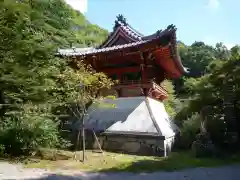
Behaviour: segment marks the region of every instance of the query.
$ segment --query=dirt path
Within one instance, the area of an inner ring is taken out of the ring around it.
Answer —
[[[236,165],[228,166],[217,168],[201,168],[189,169],[180,171],[168,172],[144,173],[132,174],[134,173],[81,173],[77,171],[70,171],[68,170],[51,172],[47,170],[39,169],[24,169],[21,165],[11,164],[4,162],[0,162],[0,180],[18,180],[22,179],[29,180],[72,180],[76,179],[81,180],[137,180],[195,180],[240,180],[240,165]]]

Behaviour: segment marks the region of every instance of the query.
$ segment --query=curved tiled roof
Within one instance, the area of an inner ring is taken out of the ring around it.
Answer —
[[[68,56],[78,56],[92,54],[103,52],[107,52],[116,50],[121,49],[123,49],[129,47],[133,47],[148,42],[148,40],[144,40],[146,41],[139,41],[132,43],[125,44],[121,45],[112,46],[112,47],[101,48],[99,49],[95,48],[91,48],[87,49],[84,51],[83,52],[82,48],[70,49],[59,49],[58,52],[59,55]]]
[[[172,44],[171,51],[174,55],[173,59],[180,71],[183,72],[187,73],[188,71],[183,65],[180,57],[177,50],[176,39],[176,28],[174,25],[170,25],[164,30],[159,30],[155,33],[147,36],[145,36],[140,33],[127,24],[125,19],[123,16],[119,15],[117,20],[115,22],[114,30],[108,37],[102,45],[96,48],[91,47],[89,48],[81,48],[59,49],[58,51],[58,55],[67,56],[80,56],[91,55],[103,52],[110,52],[114,51],[131,47],[134,47],[156,40],[160,42],[163,40],[168,36],[172,38],[167,38]],[[121,44],[118,45],[114,43],[120,35],[125,37],[126,38],[127,38],[129,43]]]
[[[125,25],[125,27],[121,22],[117,22],[119,23],[121,28],[129,35],[139,40],[142,40],[143,35],[141,35],[136,31],[132,29],[129,25]]]
[[[112,40],[116,40],[119,35],[120,34],[122,33],[129,41],[129,43],[131,43],[144,40],[149,40],[157,38],[160,34],[162,34],[167,31],[176,30],[175,26],[173,25],[169,25],[164,31],[160,30],[157,31],[157,32],[147,36],[145,36],[133,28],[127,23],[125,18],[121,15],[118,15],[117,18],[116,22],[115,20],[115,25],[113,28],[113,32],[111,32],[107,38],[98,48],[98,49],[107,47],[112,46]]]
[[[132,47],[143,44],[149,42],[154,39],[160,39],[164,36],[174,34],[176,30],[175,26],[171,25],[169,25],[164,31],[160,30],[153,34],[149,36],[144,36],[140,38],[140,36],[138,36],[139,40],[135,42],[125,44],[117,45],[109,47],[99,48],[91,48],[93,47],[87,48],[77,48],[63,49],[59,49],[58,52],[59,55],[70,56],[74,56],[79,55],[77,56],[84,55],[93,54],[103,52],[107,52],[125,48]],[[134,35],[132,34],[131,34],[132,36]]]
[[[119,32],[122,32],[125,36],[129,37],[130,41],[132,42],[136,42],[142,40],[143,35],[142,35],[136,31],[135,31],[127,24],[122,23],[122,22],[117,21],[115,22],[114,31],[110,33],[106,40],[98,47],[99,49],[105,47],[107,47],[113,38],[114,39],[117,35],[118,37]]]

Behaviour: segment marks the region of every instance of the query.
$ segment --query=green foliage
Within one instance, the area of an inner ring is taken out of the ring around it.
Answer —
[[[191,105],[198,104],[198,107],[195,107],[196,111],[200,109],[205,106],[207,101],[208,105],[223,105],[218,102],[222,102],[224,98],[224,91],[223,87],[226,86],[229,80],[232,79],[235,85],[234,92],[233,92],[235,97],[238,97],[239,87],[239,79],[240,69],[238,65],[240,62],[240,57],[232,57],[231,59],[227,61],[217,68],[213,70],[211,74],[208,74],[200,78],[199,80],[191,89],[194,93],[193,99],[192,100]],[[223,82],[227,82],[224,85]]]
[[[191,45],[192,46],[187,46],[179,41],[178,46],[179,52],[184,65],[188,68],[189,68],[190,72],[186,77],[181,77],[180,79],[174,80],[174,83],[177,95],[183,97],[188,97],[189,89],[185,84],[189,85],[189,83],[187,82],[189,78],[195,78],[190,80],[192,81],[196,81],[194,79],[210,73],[216,68],[218,68],[223,63],[229,59],[231,55],[231,53],[226,47],[223,43],[216,43],[215,47],[204,44],[204,42],[196,42]]]
[[[196,137],[197,133],[199,133],[200,129],[200,118],[199,114],[195,113],[196,114],[192,114],[188,119],[184,121],[182,126],[181,128],[181,132],[177,146],[180,148],[186,149],[190,148]]]
[[[192,150],[196,157],[213,157],[215,154],[216,156],[215,151],[216,151],[214,146],[208,133],[199,133],[196,137],[196,142],[195,140],[193,144],[192,145]]]
[[[180,120],[184,122],[193,112],[200,113],[204,107],[208,106],[212,107],[208,113],[209,117],[207,123],[207,128],[214,143],[222,146],[226,139],[225,134],[232,130],[227,128],[229,123],[224,121],[224,101],[226,97],[226,87],[230,86],[232,88],[233,102],[236,105],[233,107],[233,111],[237,112],[240,110],[237,104],[240,98],[239,94],[240,90],[240,70],[239,66],[240,62],[240,57],[238,53],[238,48],[237,46],[232,49],[230,58],[228,59],[214,60],[209,66],[215,64],[213,68],[209,68],[210,72],[201,77],[197,78],[187,78],[185,84],[185,88],[188,93],[189,97],[185,105],[181,110],[176,116],[176,119]],[[237,123],[237,127],[235,127],[240,133],[240,128],[239,123]]]
[[[206,70],[207,65],[216,58],[215,55],[214,48],[211,46],[206,45],[202,42],[196,42],[189,46],[185,46],[184,44],[180,44],[179,52],[182,60],[185,66],[189,68],[191,72],[191,75],[196,76],[198,76],[204,74]]]
[[[166,110],[171,117],[173,118],[175,115],[176,111],[175,107],[177,102],[176,101],[174,89],[173,84],[170,82],[172,81],[166,80],[160,85],[163,86],[165,88],[168,93],[168,97],[164,102],[164,103]]]
[[[9,154],[16,155],[23,153],[27,153],[32,150],[41,147],[55,147],[61,144],[65,144],[60,137],[59,121],[61,115],[67,113],[68,104],[75,103],[85,103],[96,98],[98,89],[104,87],[110,87],[112,83],[104,74],[93,72],[90,67],[86,67],[79,61],[79,71],[72,70],[68,65],[67,59],[62,59],[55,56],[57,48],[62,47],[68,47],[71,45],[79,44],[79,46],[92,46],[100,43],[107,36],[107,31],[103,30],[95,25],[91,25],[82,14],[73,10],[62,0],[5,0],[0,2],[0,61],[0,144],[3,150]],[[81,90],[79,86],[80,81],[85,87],[85,91]]]
[[[5,122],[1,123],[0,135],[0,141],[4,146],[4,152],[13,155],[17,155],[28,154],[33,151],[40,147],[54,147],[58,146],[63,145],[60,139],[57,129],[58,124],[53,121],[49,118],[43,117],[39,114],[33,115],[26,114],[21,116],[17,119],[5,119]]]

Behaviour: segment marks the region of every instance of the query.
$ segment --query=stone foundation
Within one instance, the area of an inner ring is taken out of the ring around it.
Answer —
[[[99,141],[99,143],[102,149],[107,151],[131,154],[149,156],[167,156],[172,149],[174,142],[174,137],[173,137],[166,139],[163,137],[159,136],[155,136],[133,135],[126,135],[118,134],[104,135],[100,135],[100,133],[96,133]],[[93,133],[90,131],[86,130],[85,134],[86,136],[86,148],[89,149],[99,150],[98,144],[95,139]],[[81,138],[80,140],[80,148],[82,143]]]
[[[139,155],[152,156],[163,156],[164,154],[164,149],[163,151],[164,145],[164,140],[144,139],[125,137],[120,137],[101,137],[103,143],[102,145],[103,149],[107,150],[108,151],[112,151],[126,153]]]

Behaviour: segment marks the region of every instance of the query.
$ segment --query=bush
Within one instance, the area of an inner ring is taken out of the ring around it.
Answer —
[[[195,156],[198,157],[212,157],[214,155],[215,151],[215,147],[212,142],[208,133],[199,133],[196,137],[196,141],[193,142],[192,147],[192,151],[193,151]]]
[[[176,99],[174,89],[174,87],[171,81],[167,80],[166,80],[162,82],[161,85],[163,87],[167,90],[168,94],[168,98],[164,101],[165,108],[167,112],[171,118],[175,118],[174,117],[176,114],[175,105],[176,107]]]
[[[223,143],[225,139],[226,125],[224,122],[224,118],[223,115],[215,115],[215,118],[214,116],[208,120],[206,124],[207,126],[207,130],[210,135],[210,137],[214,144],[218,146],[223,146]]]
[[[6,154],[4,154],[5,150],[5,145],[4,147],[1,143],[0,146],[0,157],[2,157]]]
[[[0,144],[1,148],[4,152],[13,156],[28,155],[37,149],[44,147],[50,148],[59,146],[64,144],[61,139],[59,135],[58,129],[58,123],[53,122],[50,118],[38,116],[32,116],[25,115],[18,118],[9,118],[5,121],[0,123]]]
[[[184,121],[182,126],[180,136],[177,142],[177,147],[183,149],[189,149],[196,138],[196,135],[199,133],[200,129],[200,115],[197,113],[196,113],[191,116],[191,117]]]

